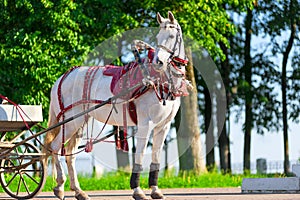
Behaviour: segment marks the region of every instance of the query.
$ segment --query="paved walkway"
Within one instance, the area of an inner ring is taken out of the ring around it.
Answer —
[[[300,200],[300,194],[241,194],[241,188],[195,188],[193,189],[162,189],[165,195],[167,200],[227,200]],[[92,200],[128,200],[132,199],[131,196],[132,192],[129,190],[116,190],[112,191],[87,191]],[[41,192],[34,200],[52,200],[56,199],[51,192]],[[66,200],[71,200],[75,199],[72,192],[66,192]],[[6,194],[2,193],[0,195],[0,200],[4,200],[11,199]],[[149,191],[146,191],[146,192],[149,197]]]

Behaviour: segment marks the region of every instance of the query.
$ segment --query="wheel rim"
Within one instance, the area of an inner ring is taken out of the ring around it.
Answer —
[[[26,143],[22,145],[14,148],[13,149],[8,156],[1,160],[1,167],[2,171],[0,175],[0,181],[2,186],[6,193],[15,198],[20,199],[28,199],[34,196],[40,191],[44,184],[45,180],[45,170],[43,162],[41,159],[41,155],[39,150],[33,145],[29,143]]]

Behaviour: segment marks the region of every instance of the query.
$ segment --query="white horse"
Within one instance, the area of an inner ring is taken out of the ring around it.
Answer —
[[[157,185],[160,159],[162,149],[166,136],[169,131],[171,122],[174,118],[180,105],[180,98],[175,95],[186,83],[184,78],[186,62],[181,28],[171,12],[169,10],[167,18],[163,18],[158,12],[157,19],[160,26],[160,30],[157,36],[157,46],[152,64],[168,77],[169,90],[163,95],[168,98],[163,101],[158,96],[157,90],[153,86],[145,93],[139,97],[133,100],[136,107],[137,119],[136,148],[135,161],[133,165],[130,185],[133,190],[133,199],[146,199],[146,196],[139,186],[139,179],[142,168],[142,163],[143,157],[151,131],[153,131],[152,162],[150,166],[149,179],[149,186],[152,190],[151,195],[152,199],[163,199],[164,197]],[[53,190],[55,195],[60,199],[64,199],[64,185],[66,178],[60,160],[60,156],[66,154],[66,160],[68,171],[70,178],[70,189],[74,191],[76,199],[89,199],[89,196],[81,190],[75,169],[75,155],[72,154],[77,151],[82,135],[81,131],[86,119],[82,116],[51,131],[47,132],[45,139],[45,150],[47,152],[47,158],[52,154],[57,173],[56,179],[57,185]],[[58,79],[52,89],[49,116],[49,126],[52,126],[63,120],[82,112],[88,107],[94,106],[96,102],[87,101],[87,103],[78,104],[75,102],[82,102],[85,80],[90,67],[78,67],[70,71]],[[90,74],[94,79],[89,86],[90,99],[95,99],[99,101],[106,100],[113,95],[110,88],[112,77],[103,74],[104,67],[100,67],[94,74]],[[106,124],[123,126],[124,121],[122,112],[116,112],[116,110],[121,111],[123,107],[122,103],[115,103],[114,105],[108,104],[89,113],[89,116],[101,122],[105,122],[110,112],[111,115]],[[136,124],[127,116],[127,122],[128,126],[135,126]],[[69,105],[73,105],[63,112],[61,108]],[[125,115],[129,116],[128,110]],[[61,151],[63,149],[67,150],[65,152]]]

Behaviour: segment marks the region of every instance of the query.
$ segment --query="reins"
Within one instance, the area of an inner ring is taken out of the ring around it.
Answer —
[[[128,92],[133,91],[137,88],[143,86],[143,83],[139,83],[132,87],[127,90],[123,91],[118,94],[107,99],[96,105],[91,107],[84,111],[55,124],[47,128],[36,133],[33,133],[28,124],[25,120],[23,116],[22,118],[22,122],[23,121],[28,131],[30,131],[32,135],[19,142],[15,144],[15,147],[18,147],[35,138],[39,142],[42,147],[46,147],[36,138],[39,136],[45,133],[61,126],[67,123],[85,115],[92,111],[93,111],[105,105],[113,102],[119,98],[126,95]],[[6,100],[10,103],[17,107],[18,113],[22,115],[22,110],[17,104],[10,100],[6,97],[0,94],[0,98],[2,98]],[[93,142],[94,143],[100,142],[108,138],[114,134],[110,135],[110,134],[102,138],[98,139]],[[0,152],[0,156],[10,152],[14,149],[8,149],[4,152]],[[70,156],[81,152],[85,150],[84,149],[72,154],[64,155],[66,156]],[[49,149],[45,149],[53,154],[55,153],[51,150]],[[62,155],[60,154],[56,153],[58,154],[56,155]],[[83,148],[82,146],[79,147]]]

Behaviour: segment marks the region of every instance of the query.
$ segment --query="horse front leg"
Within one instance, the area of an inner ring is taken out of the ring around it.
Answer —
[[[80,128],[78,132],[71,138],[66,149],[67,154],[66,159],[67,166],[70,179],[70,189],[73,191],[75,191],[75,198],[79,200],[89,200],[90,198],[80,187],[79,181],[78,180],[77,173],[75,168],[76,154],[76,150],[78,150],[78,147],[80,143],[82,135],[82,128]]]
[[[151,188],[151,198],[154,199],[164,199],[164,195],[158,187],[158,176],[160,168],[161,153],[165,139],[170,129],[171,122],[168,123],[163,125],[155,128],[154,130],[153,137],[152,156],[152,162],[150,165],[150,169],[148,183],[149,188]]]
[[[133,188],[133,195],[132,195],[135,200],[140,200],[147,199],[147,198],[143,191],[140,187],[140,174],[143,170],[142,163],[144,155],[144,153],[146,149],[149,138],[150,132],[151,132],[151,128],[149,124],[143,126],[139,124],[138,130],[135,137],[136,137],[137,142],[136,149],[135,158],[135,162],[133,165],[132,172],[130,180],[130,186],[132,190]]]

